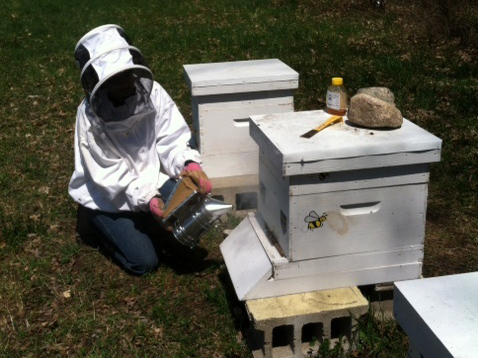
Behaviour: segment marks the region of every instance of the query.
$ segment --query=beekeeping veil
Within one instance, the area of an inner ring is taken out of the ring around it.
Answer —
[[[75,47],[75,58],[80,66],[81,72],[80,80],[89,100],[91,108],[95,114],[105,122],[122,121],[144,110],[149,105],[149,98],[153,84],[153,76],[151,72],[145,65],[144,59],[140,51],[132,45],[130,40],[122,28],[116,25],[103,25],[92,30],[82,37]]]

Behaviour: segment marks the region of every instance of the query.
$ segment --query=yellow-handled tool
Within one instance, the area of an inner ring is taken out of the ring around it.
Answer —
[[[329,126],[335,123],[341,122],[343,118],[341,117],[343,116],[331,116],[328,120],[319,126],[301,135],[301,137],[306,138],[310,138],[320,131]]]

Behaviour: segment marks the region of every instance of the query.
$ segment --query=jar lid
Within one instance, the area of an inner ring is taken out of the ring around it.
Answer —
[[[336,86],[339,86],[343,84],[343,78],[339,77],[336,77],[332,78],[332,84]]]

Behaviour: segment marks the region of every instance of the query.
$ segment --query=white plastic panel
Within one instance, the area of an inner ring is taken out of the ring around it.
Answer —
[[[396,320],[408,335],[413,347],[418,350],[423,358],[476,358],[478,342],[478,272],[468,273],[400,282],[395,282],[394,301],[394,311]]]
[[[272,265],[258,237],[258,235],[251,224],[247,216],[220,245],[220,249],[222,254],[239,300],[245,300],[251,291],[257,286],[272,276]]]

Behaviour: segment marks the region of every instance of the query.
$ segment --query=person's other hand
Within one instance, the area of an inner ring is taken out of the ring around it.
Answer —
[[[173,231],[173,227],[169,225],[164,223],[163,221],[165,204],[163,200],[159,197],[154,197],[150,200],[149,204],[149,208],[154,218],[165,230],[169,231]]]
[[[156,221],[162,223],[162,221],[164,213],[164,207],[165,205],[163,200],[159,197],[154,197],[150,200],[149,205],[149,209]]]
[[[199,164],[194,162],[192,162],[185,166],[184,170],[181,172],[180,176],[189,176],[198,187],[200,189],[197,191],[203,195],[209,194],[212,189],[212,184],[208,177]]]

